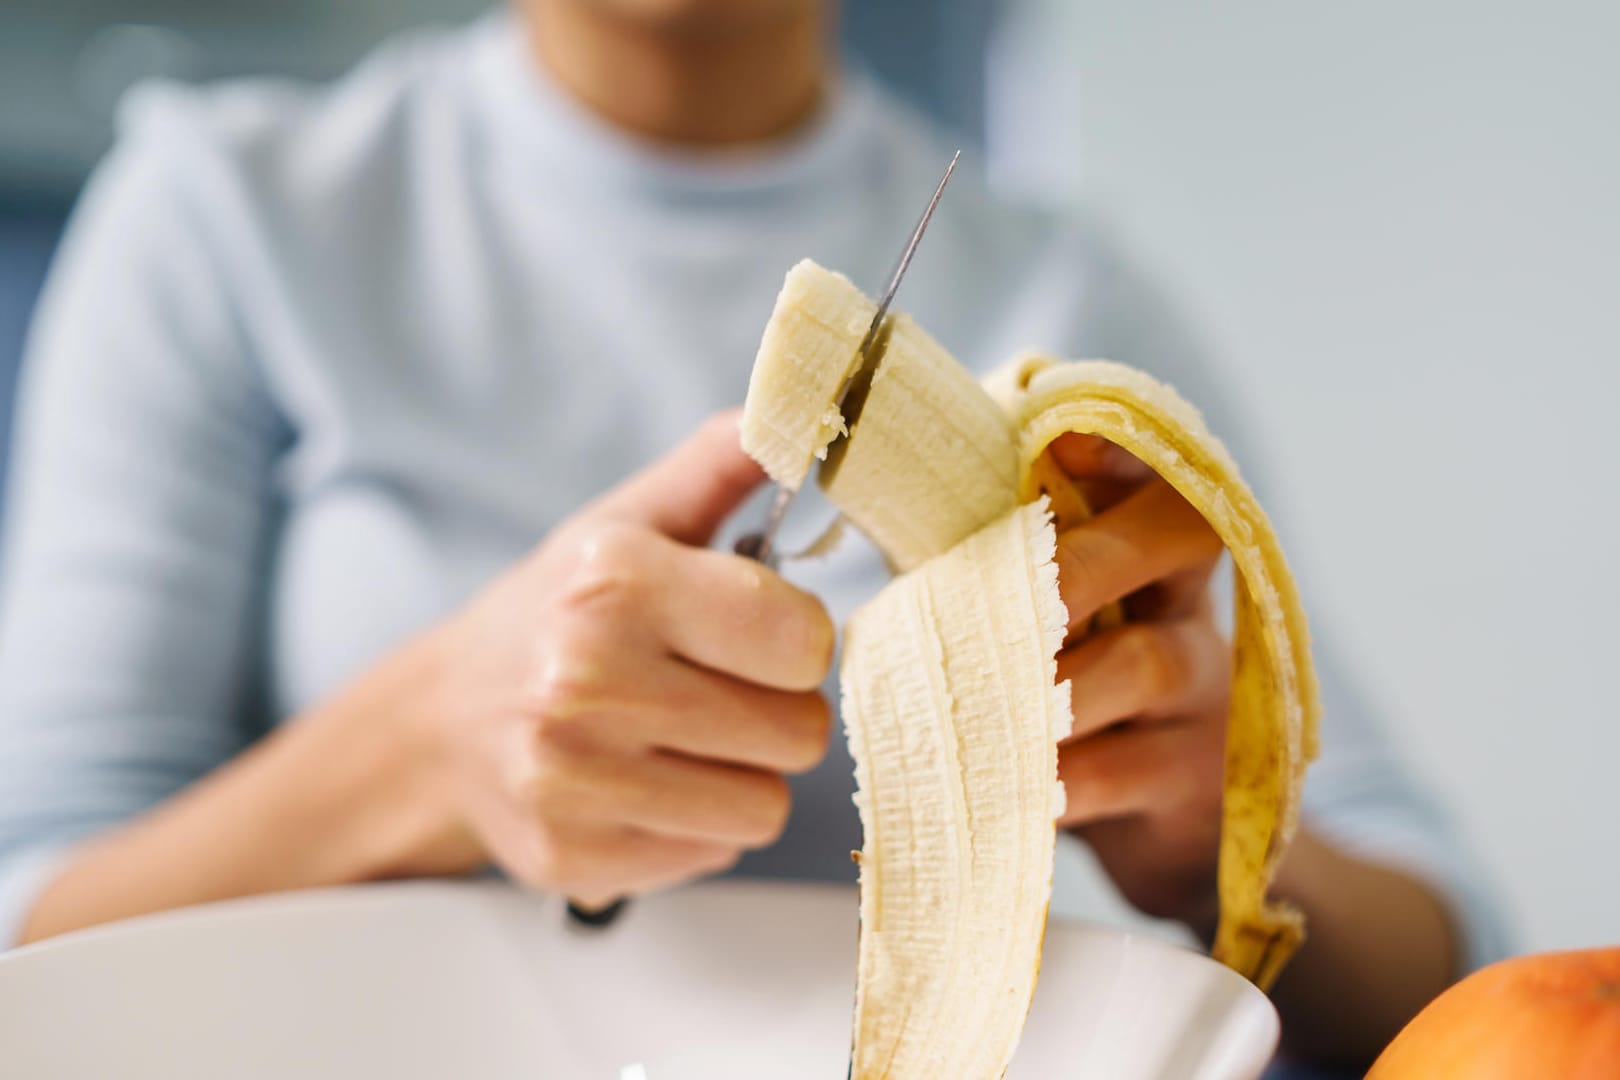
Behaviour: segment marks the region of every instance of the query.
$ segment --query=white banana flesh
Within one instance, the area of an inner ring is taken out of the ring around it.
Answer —
[[[741,427],[741,445],[780,486],[797,491],[817,459],[824,459],[830,444],[847,430],[836,400],[840,388],[860,365],[859,345],[878,307],[847,278],[804,260],[789,272],[757,352]]]
[[[849,727],[864,835],[861,857],[861,930],[853,1063],[855,1077],[998,1077],[1012,1057],[1033,992],[1051,887],[1056,817],[1062,811],[1062,790],[1056,780],[1056,744],[1069,728],[1068,683],[1057,683],[1055,657],[1065,632],[1065,613],[1056,592],[1055,537],[1044,502],[1010,512],[939,557],[901,577],[852,618],[847,628],[843,677],[845,715],[882,720]]]
[[[818,479],[829,498],[883,552],[894,568],[903,572],[952,547],[1017,506],[1018,441],[1004,413],[964,367],[907,315],[898,313],[882,346],[881,360],[859,404],[860,439],[847,439],[835,445]]]
[[[1267,988],[1304,934],[1298,913],[1266,900],[1269,883],[1294,827],[1304,766],[1314,754],[1318,701],[1302,608],[1276,536],[1230,459],[1191,406],[1162,384],[1121,365],[1021,357],[980,385],[913,321],[896,315],[869,385],[852,392],[843,412],[833,406],[875,307],[844,278],[805,261],[790,272],[757,358],[743,421],[744,443],[777,482],[795,488],[841,432],[819,480],[831,499],[903,572],[849,621],[843,663],[844,720],[854,758],[864,839],[861,855],[861,935],[854,1049],[854,1078],[995,1080],[1011,1060],[1034,987],[1052,874],[1057,742],[1069,729],[1067,688],[1053,686],[1064,624],[1045,495],[1050,495],[1060,530],[1085,519],[1084,503],[1043,452],[1068,430],[1099,435],[1130,450],[1173,484],[1210,522],[1232,552],[1239,579],[1219,875],[1221,910],[1214,955]]]

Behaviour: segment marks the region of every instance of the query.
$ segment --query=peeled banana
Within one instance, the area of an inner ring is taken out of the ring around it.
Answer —
[[[757,355],[742,423],[743,445],[778,483],[797,488],[821,456],[820,484],[845,516],[870,537],[899,573],[847,626],[841,679],[863,831],[854,1078],[1000,1077],[1012,1057],[1033,992],[1050,889],[1057,814],[1056,743],[1069,731],[1068,686],[1054,684],[1065,623],[1054,559],[1054,531],[1085,519],[1085,502],[1044,454],[1051,441],[1069,430],[1100,435],[1141,457],[1204,514],[1232,553],[1238,581],[1219,879],[1221,906],[1214,956],[1267,988],[1304,934],[1299,913],[1268,901],[1266,891],[1295,825],[1303,768],[1316,751],[1317,691],[1303,612],[1275,533],[1226,452],[1190,405],[1142,372],[1106,362],[1065,363],[1034,355],[1015,359],[981,385],[910,318],[894,316],[874,367],[863,371],[858,347],[876,307],[846,279],[805,260],[790,270]],[[856,385],[840,404],[837,392],[853,373]]]
[[[1065,632],[1065,612],[1056,592],[1055,536],[1045,505],[1031,504],[1009,513],[894,583],[851,619],[846,632],[843,676],[847,714],[893,720],[850,727],[863,829],[860,954],[853,1070],[856,1077],[999,1077],[1012,1056],[1033,991],[1051,886],[1056,818],[1063,808],[1055,745],[1069,728],[1068,683],[1057,684],[1055,657]]]

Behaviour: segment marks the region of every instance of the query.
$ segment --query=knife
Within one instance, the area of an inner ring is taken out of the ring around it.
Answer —
[[[841,414],[851,388],[863,382],[869,383],[877,363],[873,347],[879,339],[894,298],[961,156],[959,149],[953,156],[893,268],[874,315],[859,346],[860,361],[842,383],[834,397],[834,404]],[[761,530],[744,535],[733,545],[736,553],[774,567],[776,536],[797,491],[778,484],[765,525]],[[848,437],[847,432],[832,441]]]
[[[894,265],[873,317],[858,348],[860,361],[840,386],[833,401],[841,413],[851,389],[858,384],[869,383],[878,362],[874,347],[881,337],[894,298],[961,156],[958,149],[950,160],[930,199]],[[777,535],[797,490],[778,484],[763,529],[743,535],[734,545],[735,553],[775,568],[778,560],[775,549]],[[598,929],[611,925],[627,907],[628,899],[621,898],[602,908],[586,909],[570,901],[566,907],[570,919],[581,928]]]

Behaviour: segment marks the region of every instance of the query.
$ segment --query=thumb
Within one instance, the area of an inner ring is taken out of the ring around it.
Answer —
[[[741,449],[739,427],[740,409],[732,409],[711,416],[692,436],[662,457],[605,494],[595,503],[594,512],[612,518],[643,523],[684,544],[706,545],[725,518],[764,480],[764,471]]]

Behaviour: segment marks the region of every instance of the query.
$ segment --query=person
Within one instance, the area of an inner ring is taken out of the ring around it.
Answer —
[[[19,943],[142,912],[273,890],[498,868],[520,882],[591,906],[717,872],[848,880],[859,839],[849,762],[824,693],[840,621],[881,579],[869,547],[773,573],[726,551],[724,536],[757,523],[759,473],[737,447],[735,406],[782,273],[803,256],[878,284],[950,154],[937,132],[829,52],[832,5],[821,0],[530,0],[459,31],[396,40],[331,88],[248,81],[204,91],[150,86],[126,103],[118,144],[86,190],[47,287],[30,347],[7,527],[0,649],[0,936]],[[1065,825],[1137,908],[1210,932],[1229,654],[1209,594],[1219,544],[1183,501],[1120,451],[1074,437],[1061,462],[1102,499],[1104,513],[1062,537],[1064,598],[1074,616],[1128,597],[1130,624],[1066,651],[1060,673],[1074,682],[1075,735],[1061,748]],[[1290,1052],[1310,1060],[1365,1062],[1426,999],[1499,946],[1488,896],[1431,805],[1401,775],[1363,708],[1334,690],[1304,826],[1277,887],[1307,912],[1312,935],[1275,990]],[[1026,346],[1132,362],[1174,382],[1230,436],[1243,426],[1173,312],[1096,224],[1002,204],[966,169],[955,179],[906,282],[901,306],[980,370]]]

